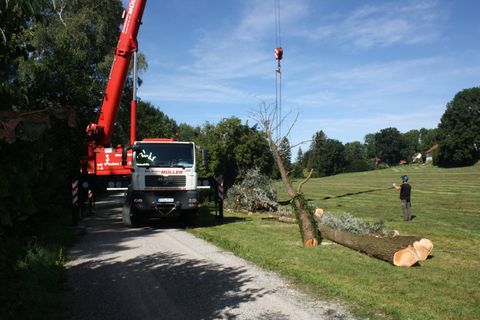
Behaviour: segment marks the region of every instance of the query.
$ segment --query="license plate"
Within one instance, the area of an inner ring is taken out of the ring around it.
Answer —
[[[174,201],[174,199],[172,198],[158,198],[157,202],[160,203],[173,203]]]

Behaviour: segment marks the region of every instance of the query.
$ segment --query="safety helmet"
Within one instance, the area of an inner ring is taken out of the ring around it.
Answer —
[[[403,175],[402,177],[401,175],[401,178],[404,183],[408,182],[409,177],[407,175]]]

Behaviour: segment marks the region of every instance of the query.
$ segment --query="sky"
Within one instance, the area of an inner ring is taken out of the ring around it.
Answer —
[[[285,54],[281,63],[282,77],[282,114],[286,118],[279,133],[286,134],[293,123],[288,139],[292,145],[309,139],[321,129],[329,138],[346,143],[356,141],[364,142],[364,136],[392,126],[403,132],[414,129],[437,127],[448,102],[462,89],[480,86],[480,0],[375,1],[341,0],[280,0],[280,41]],[[255,122],[251,116],[259,112],[261,104],[274,108],[276,93],[274,49],[277,45],[275,22],[275,0],[151,0],[147,3],[138,37],[139,49],[146,57],[149,69],[139,76],[144,80],[137,94],[142,100],[148,101],[178,123],[185,123],[194,126],[210,123],[215,124],[223,119],[235,116],[252,126]]]

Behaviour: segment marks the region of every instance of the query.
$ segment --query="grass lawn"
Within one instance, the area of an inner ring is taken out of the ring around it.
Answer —
[[[398,230],[400,234],[422,236],[432,240],[434,247],[431,258],[412,268],[399,268],[335,244],[328,244],[313,248],[304,248],[301,243],[298,226],[262,220],[261,215],[227,214],[224,224],[215,225],[213,215],[204,208],[199,227],[190,230],[193,234],[206,239],[260,266],[277,272],[314,296],[347,301],[356,315],[362,317],[396,319],[480,319],[480,219],[480,165],[471,167],[450,169],[441,169],[430,166],[406,166],[367,172],[346,174],[310,180],[302,189],[309,201],[329,213],[339,215],[347,213],[371,221],[383,220],[388,228]],[[403,173],[409,175],[412,188],[412,211],[415,218],[409,222],[403,222],[398,192],[391,188],[392,183],[400,183],[400,177]],[[279,199],[288,199],[282,186],[278,183]]]
[[[0,319],[69,319],[71,315],[69,308],[69,298],[65,290],[65,270],[63,266],[66,260],[65,250],[72,243],[73,239],[70,228],[70,217],[60,210],[56,213],[46,212],[16,228],[10,237],[1,238],[3,247],[0,251]]]

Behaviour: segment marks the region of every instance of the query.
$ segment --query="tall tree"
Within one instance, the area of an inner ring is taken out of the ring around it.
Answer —
[[[303,163],[304,163],[304,155],[303,151],[300,146],[300,148],[298,150],[296,159],[294,163],[293,164],[293,176],[296,178],[302,178],[303,176],[303,170],[305,167]]]
[[[291,159],[291,150],[290,143],[287,137],[283,137],[280,142],[279,145],[279,151],[285,166],[287,172],[291,172],[293,168],[293,167]]]
[[[375,145],[377,154],[381,159],[381,160],[389,165],[394,165],[398,164],[403,157],[402,151],[405,147],[405,143],[401,133],[395,128],[387,128],[381,130],[375,134]]]
[[[420,131],[418,130],[411,130],[406,132],[402,135],[403,137],[404,143],[404,147],[401,151],[402,155],[402,158],[408,161],[409,163],[412,159],[412,155],[420,151]]]
[[[154,107],[151,103],[147,102],[140,101],[138,104],[137,125],[137,139],[150,138],[170,138],[174,137],[178,132],[178,126],[175,120],[170,118],[157,108]]]
[[[460,166],[473,164],[480,159],[480,87],[473,87],[475,88],[466,89],[456,94],[453,100],[447,104],[445,113],[443,114],[438,128],[439,132],[438,142],[440,146],[439,157],[439,164],[442,166]]]
[[[327,176],[336,174],[344,171],[346,162],[345,161],[345,149],[343,145],[340,141],[328,138],[323,131],[319,131],[313,136],[309,151],[307,164],[308,168],[313,169],[317,176]]]
[[[282,181],[288,194],[292,199],[291,203],[296,215],[302,238],[302,241],[305,246],[317,246],[319,243],[319,235],[316,221],[315,221],[312,210],[307,201],[301,192],[301,188],[303,185],[311,176],[312,170],[306,179],[299,183],[298,189],[294,189],[292,182],[288,176],[279,148],[280,141],[282,141],[282,137],[275,139],[273,137],[273,133],[277,127],[271,125],[277,122],[275,115],[269,108],[262,104],[259,112],[255,115],[253,117],[260,125],[263,129],[264,137],[268,143],[279,172]],[[293,124],[288,131],[289,133],[292,128]]]
[[[327,138],[326,134],[322,130],[317,132],[313,135],[311,143],[309,149],[305,154],[306,158],[306,162],[307,167],[311,169],[313,168],[316,173],[319,174],[318,169],[320,161],[322,149],[326,142]]]
[[[367,155],[367,157],[371,159],[376,157],[378,156],[377,151],[377,149],[375,143],[375,135],[374,133],[370,133],[370,134],[365,135],[364,139]]]
[[[210,159],[207,175],[217,175],[222,174],[227,187],[232,186],[235,180],[250,168],[255,167],[259,168],[261,173],[270,175],[273,164],[273,158],[269,151],[268,145],[262,133],[257,130],[255,126],[251,127],[245,124],[242,124],[241,120],[235,117],[221,120],[217,125],[207,123],[202,127],[201,134],[195,141],[200,145],[208,150]]]
[[[431,129],[421,128],[420,131],[420,146],[419,144],[420,151],[424,152],[438,142],[438,128]]]
[[[180,140],[183,141],[194,141],[200,136],[201,132],[201,128],[198,126],[194,127],[185,123],[181,123],[178,127],[178,131]]]
[[[345,150],[346,172],[357,172],[371,170],[372,168],[371,162],[367,156],[367,150],[366,146],[358,141],[356,141],[345,144]]]

